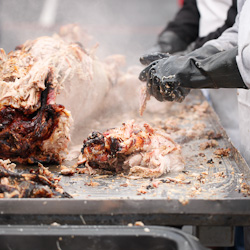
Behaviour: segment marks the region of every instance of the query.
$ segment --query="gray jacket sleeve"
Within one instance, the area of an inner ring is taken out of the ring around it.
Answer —
[[[239,13],[236,18],[235,24],[230,28],[223,32],[221,36],[219,38],[209,41],[208,42],[204,44],[204,46],[209,45],[211,45],[215,47],[219,50],[221,51],[230,49],[236,46],[237,46],[238,40],[238,33]]]
[[[239,70],[243,80],[247,87],[250,88],[250,30],[250,17],[249,13],[250,5],[250,0],[238,0],[238,13],[235,24],[230,28],[225,31],[218,39],[212,40],[206,43],[205,45],[210,45],[214,46],[221,51],[230,49],[238,45],[238,55],[236,59]]]
[[[249,26],[250,20],[250,16],[249,12],[250,6],[250,0],[246,0],[241,10],[239,18],[238,42],[238,49],[237,64],[241,75],[244,82],[249,89],[250,87],[250,24]]]

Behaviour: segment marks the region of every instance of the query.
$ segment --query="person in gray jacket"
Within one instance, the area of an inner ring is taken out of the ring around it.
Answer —
[[[248,90],[250,86],[250,17],[249,13],[250,7],[250,0],[238,0],[237,5],[238,9],[238,13],[235,24],[230,28],[223,32],[221,36],[217,39],[212,40],[206,43],[200,48],[183,56],[176,55],[172,56],[159,54],[159,59],[156,61],[157,55],[146,55],[141,58],[142,63],[149,62],[151,58],[155,59],[140,73],[139,79],[146,82],[148,90],[158,101],[175,101],[180,102],[184,100],[185,96],[189,93],[190,89],[213,88],[238,88],[238,94],[239,117],[240,131],[240,150],[247,163],[250,165],[250,131],[249,127],[250,121],[250,93]],[[247,227],[245,237],[245,249],[250,249],[249,231]]]
[[[201,0],[184,0],[184,4],[177,13],[172,21],[170,21],[158,36],[156,44],[147,51],[150,52],[161,52],[173,54],[186,54],[195,49],[199,48],[204,45],[207,41],[218,38],[225,30],[233,26],[237,13],[237,0],[211,0],[207,1]],[[205,90],[201,90],[218,115],[221,123],[235,147],[239,148],[239,129],[238,118],[237,95],[237,89],[223,89],[216,91],[213,89]]]
[[[172,54],[178,52],[185,51],[186,49],[190,51],[198,48],[208,41],[217,38],[228,28],[234,24],[237,13],[237,0],[211,0],[207,1],[201,0],[184,0],[183,5],[176,14],[173,20],[170,21],[157,37],[156,44],[151,48],[151,52],[167,52]]]

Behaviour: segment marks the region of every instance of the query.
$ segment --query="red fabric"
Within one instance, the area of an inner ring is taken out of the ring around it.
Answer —
[[[184,0],[178,0],[178,3],[181,8],[183,6]]]

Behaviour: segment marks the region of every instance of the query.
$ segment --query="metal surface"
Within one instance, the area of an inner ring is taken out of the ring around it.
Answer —
[[[109,176],[98,176],[76,175],[69,177],[63,176],[60,183],[67,192],[73,195],[73,199],[0,199],[0,224],[22,224],[25,220],[25,224],[35,224],[40,223],[49,224],[55,221],[61,224],[124,224],[141,220],[146,224],[165,225],[201,225],[208,226],[217,225],[221,226],[250,225],[250,198],[239,191],[241,181],[248,183],[250,176],[250,172],[248,167],[237,150],[232,146],[218,120],[216,115],[210,106],[203,112],[195,110],[194,105],[203,103],[205,100],[200,91],[193,91],[183,104],[172,104],[165,110],[157,112],[147,112],[143,119],[153,125],[164,127],[164,124],[174,117],[180,122],[176,125],[180,129],[172,134],[174,138],[182,147],[186,165],[184,173],[172,173],[155,180],[145,179],[132,180],[119,175]],[[200,144],[208,140],[208,132],[212,130],[215,134],[222,133],[222,138],[217,140],[219,144],[217,148],[231,148],[229,157],[216,157],[214,153],[215,148],[200,149]],[[171,177],[188,184],[183,184],[174,182],[166,183],[167,177]],[[203,130],[198,129],[197,124],[205,125]],[[102,127],[113,126],[103,121]],[[56,167],[53,172],[58,172]],[[143,118],[135,118],[140,121]],[[164,182],[156,182],[161,179]],[[122,116],[116,119],[123,119]],[[181,132],[183,128],[185,133]]]

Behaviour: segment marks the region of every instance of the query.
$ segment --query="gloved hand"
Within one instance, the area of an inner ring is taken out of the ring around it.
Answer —
[[[153,72],[154,70],[154,65],[156,65],[160,59],[167,59],[171,56],[170,55],[169,53],[164,53],[154,52],[156,53],[147,54],[141,57],[140,58],[140,62],[144,65],[150,65],[144,69],[145,70],[140,73],[139,79],[143,81],[147,81],[147,85],[147,88],[150,94],[154,96],[157,100],[162,101],[173,101],[182,102],[185,97],[190,91],[189,89],[185,89],[179,86],[170,85],[166,84],[157,84],[161,81],[155,77],[155,81],[154,85],[150,80],[148,82],[147,80],[148,76],[148,72],[147,71],[152,69]]]
[[[170,31],[166,31],[159,35],[156,45],[148,51],[149,53],[154,52],[158,52],[169,53],[174,54],[172,53],[183,51],[187,48],[188,44],[179,38],[174,32]]]
[[[154,96],[157,100],[161,101],[165,101],[165,100],[169,101],[173,101],[174,100],[180,102],[184,99],[183,96],[186,96],[189,92],[191,90],[179,87],[173,86],[172,90],[170,86],[162,84],[158,85],[158,79],[155,78],[157,82],[154,84],[149,83],[151,82],[147,82],[147,88],[150,94]],[[155,53],[145,55],[140,58],[140,62],[144,65],[149,65],[145,70],[149,69],[147,68],[149,67],[153,67],[153,64],[158,62],[161,59],[167,59],[171,56],[170,55],[169,53],[159,53],[155,52]],[[139,78],[139,79],[143,81],[147,79],[143,79],[142,72]],[[147,74],[146,71],[145,74]]]
[[[170,56],[172,57],[157,60],[153,62],[140,73],[139,79],[142,81],[146,81],[147,83],[147,88],[150,94],[154,96],[158,101],[173,101],[182,102],[187,94],[190,92],[190,89],[181,87],[177,81],[175,84],[175,76],[169,73],[166,77],[164,74],[165,67],[161,67],[161,63],[165,64],[168,60],[172,61],[172,59],[178,57],[176,56]]]
[[[189,92],[189,88],[247,88],[242,79],[236,63],[237,47],[230,50],[221,52],[212,46],[204,46],[184,56],[172,56],[158,60],[153,62],[141,72],[139,79],[147,82],[147,87],[151,95],[153,95],[157,100],[162,101],[166,100],[169,101],[176,101],[181,102]]]
[[[146,54],[140,57],[140,60],[141,64],[146,65],[148,65],[153,62],[157,60],[165,58],[169,58],[170,56],[170,54],[168,53],[152,52],[154,53]]]

